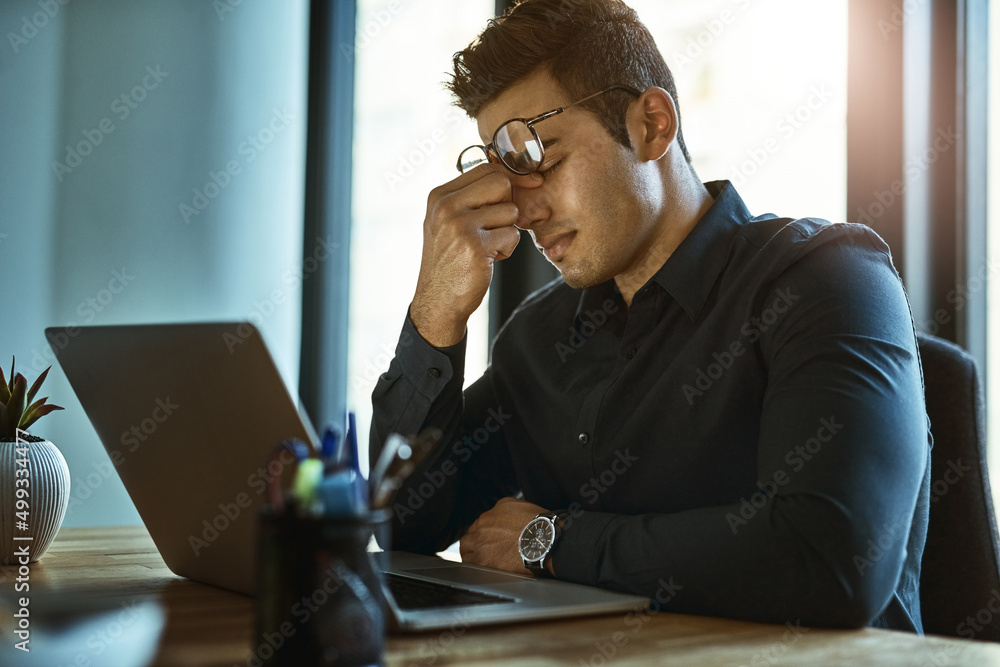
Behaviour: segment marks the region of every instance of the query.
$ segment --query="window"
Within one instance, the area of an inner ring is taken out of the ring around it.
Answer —
[[[986,377],[988,465],[992,473],[992,485],[995,507],[1000,497],[1000,419],[996,419],[1000,412],[1000,290],[996,287],[1000,264],[1000,235],[996,231],[1000,225],[1000,202],[997,197],[990,197],[989,204],[987,241],[989,262],[988,299],[988,340]],[[990,83],[989,118],[994,119],[1000,118],[1000,11],[991,11],[990,16]],[[990,127],[989,136],[989,193],[1000,193],[1000,126]]]
[[[751,3],[747,0],[716,0],[699,3],[656,0],[628,0],[653,35],[676,79],[684,136],[695,167],[702,181],[731,179],[753,214],[769,212],[792,217],[815,216],[842,222],[846,218],[847,0],[808,4],[808,11],[796,0],[773,0],[767,3]]]
[[[684,131],[697,170],[703,180],[732,179],[753,213],[773,212],[785,216],[817,216],[842,222],[846,215],[847,0],[832,0],[803,12],[800,2],[777,0],[760,5],[741,0],[719,0],[698,3],[656,0],[628,0],[652,32],[677,79]],[[348,403],[358,413],[363,465],[367,456],[367,430],[371,416],[371,393],[379,376],[388,366],[416,283],[422,245],[422,224],[429,190],[457,176],[454,163],[461,148],[479,140],[475,124],[452,104],[444,85],[453,54],[472,41],[494,14],[495,0],[480,0],[450,4],[445,20],[433,0],[358,0],[354,170]],[[487,366],[487,302],[470,321],[466,382],[474,381]]]
[[[416,285],[422,248],[422,223],[430,190],[458,176],[455,165],[460,149],[479,141],[476,125],[452,104],[451,94],[444,87],[453,54],[472,41],[494,14],[495,0],[475,0],[449,4],[446,18],[435,1],[358,0],[356,76],[351,292],[348,385],[348,404],[357,412],[362,466],[367,467],[367,435],[371,417],[371,394],[379,375],[387,368]],[[466,382],[474,381],[485,371],[488,350],[487,329],[488,305],[485,301],[469,323]]]

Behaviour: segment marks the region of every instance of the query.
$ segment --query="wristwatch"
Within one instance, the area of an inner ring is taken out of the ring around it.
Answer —
[[[569,513],[564,511],[547,514],[538,514],[523,530],[519,539],[519,549],[524,567],[537,576],[547,577],[551,576],[545,567],[545,560],[549,555],[560,535],[562,522]]]

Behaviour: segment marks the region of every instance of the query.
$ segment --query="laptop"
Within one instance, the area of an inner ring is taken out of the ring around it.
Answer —
[[[289,392],[257,328],[246,322],[46,328],[47,338],[166,565],[179,576],[250,595],[256,592],[257,515],[266,503],[268,478],[280,476],[286,489],[294,466],[266,465],[277,443],[293,437],[315,445],[318,441],[310,422]],[[386,596],[396,629],[411,631],[629,611],[648,606],[648,599],[570,583],[518,575],[434,557],[393,551],[386,560]]]

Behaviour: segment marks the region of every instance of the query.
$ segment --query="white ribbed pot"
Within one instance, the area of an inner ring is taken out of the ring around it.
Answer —
[[[0,565],[20,564],[23,546],[28,545],[29,562],[35,562],[44,554],[55,537],[65,517],[70,496],[70,473],[64,457],[54,444],[48,441],[39,440],[35,442],[20,442],[0,441]],[[28,495],[22,493],[20,499],[27,501],[27,508],[18,508],[18,489],[26,489]],[[18,459],[27,459],[27,473],[16,474],[18,469],[25,470],[24,466],[18,464]],[[21,523],[25,510],[27,514],[27,529]],[[25,456],[17,452],[18,447],[28,448]],[[27,479],[27,486],[23,481],[18,484],[17,479]]]

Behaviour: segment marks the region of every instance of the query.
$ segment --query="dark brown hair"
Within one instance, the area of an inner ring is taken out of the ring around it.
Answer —
[[[640,21],[635,11],[620,0],[522,0],[505,15],[491,20],[476,40],[453,58],[454,72],[452,80],[446,84],[457,98],[457,105],[472,117],[515,82],[543,67],[547,68],[571,98],[570,103],[614,84],[626,85],[641,91],[654,86],[664,88],[674,98],[678,122],[677,141],[687,161],[691,160],[680,129],[680,112],[674,79],[648,30]],[[626,91],[611,91],[581,105],[596,116],[616,141],[628,148],[632,148],[625,123],[627,110],[634,97]]]

